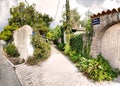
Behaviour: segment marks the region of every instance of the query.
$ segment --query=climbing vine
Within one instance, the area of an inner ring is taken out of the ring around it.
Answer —
[[[75,49],[76,53],[78,53],[82,55],[83,47],[83,39],[82,34],[80,35],[72,35],[70,41],[70,46],[72,51],[74,51]]]
[[[88,58],[90,55],[90,49],[92,41],[93,32],[92,28],[91,19],[89,18],[84,21],[86,22],[84,26],[86,29],[86,42],[85,40],[84,44],[83,48],[84,47],[83,51],[84,55],[83,53],[84,57]]]

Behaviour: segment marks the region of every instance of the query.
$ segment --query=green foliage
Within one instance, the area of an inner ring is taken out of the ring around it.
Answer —
[[[54,35],[52,33],[54,32],[50,31],[46,34],[46,38],[49,40],[54,40]]]
[[[82,54],[83,48],[83,38],[81,34],[79,35],[73,35],[70,40],[70,46],[72,51],[75,50],[76,52],[77,53]]]
[[[50,17],[46,14],[42,15],[42,14],[37,12],[35,9],[35,4],[31,5],[24,5],[26,4],[22,2],[18,5],[20,6],[10,8],[11,19],[10,17],[9,20],[9,24],[12,25],[10,24],[14,23],[19,27],[23,26],[24,25],[29,25],[33,27],[36,27],[42,23],[43,25],[43,21],[45,26],[49,26],[51,21],[52,21],[52,18],[48,18]]]
[[[68,43],[70,43],[70,39],[72,30],[70,29],[74,28],[78,29],[80,24],[80,16],[76,9],[70,10],[69,7],[69,1],[66,5],[66,12],[64,12],[62,18],[64,19],[60,21],[64,24],[63,25],[62,27],[63,27],[66,34],[66,43],[70,44]],[[63,34],[63,36],[64,36],[64,35]]]
[[[80,68],[80,72],[81,71],[90,78],[96,81],[102,81],[107,80],[108,81],[112,80],[118,76],[119,72],[112,68],[108,61],[104,59],[102,55],[101,54],[96,57],[98,58],[92,58],[94,57],[90,58],[85,58],[81,56],[80,58],[79,56],[79,60],[80,61],[76,62],[76,66],[77,66],[79,70]]]
[[[46,38],[52,41],[57,40],[61,37],[61,30],[60,26],[56,26],[55,28],[50,30],[46,35]]]
[[[63,43],[59,43],[58,45],[58,49],[63,51],[64,49],[65,44]]]
[[[31,57],[27,60],[27,64],[31,65],[35,65],[39,62],[47,58],[50,54],[50,44],[45,41],[45,38],[44,40],[38,31],[36,32],[35,30],[35,34],[36,35],[32,36],[32,44],[34,48],[34,53],[33,57]]]
[[[53,32],[54,36],[54,39],[59,39],[61,36],[61,30],[60,26],[56,26]]]
[[[71,51],[69,55],[71,60],[75,63],[76,63],[80,60],[81,56],[80,54],[76,54],[76,52],[75,51]]]
[[[65,44],[63,43],[65,43],[64,40],[64,28],[65,27],[61,26],[61,43]]]
[[[86,21],[86,25],[85,23],[86,31],[87,31],[86,36],[87,38],[85,42],[83,42],[83,39],[82,35],[75,35],[71,36],[70,43],[71,44],[66,44],[65,47],[64,53],[69,56],[71,60],[75,63],[79,70],[81,71],[89,78],[96,81],[106,81],[104,80],[108,81],[112,80],[117,77],[119,73],[120,73],[118,69],[113,69],[107,60],[103,58],[103,56],[101,54],[96,57],[98,58],[92,58],[94,57],[90,56],[90,48],[92,40],[92,36],[93,32],[92,31],[91,20],[89,19],[87,20]]]
[[[92,23],[91,25],[92,21],[89,17],[88,19],[85,20],[85,24],[86,32],[90,35],[92,35]]]
[[[68,55],[69,55],[69,53],[71,49],[69,44],[66,44],[64,48],[64,53]]]
[[[4,29],[0,34],[0,39],[2,39],[8,42],[11,40],[12,40],[13,35],[13,31],[17,29],[18,27],[13,23],[12,25],[8,25],[4,27]]]
[[[9,56],[14,57],[18,57],[20,55],[15,45],[13,44],[8,44],[5,49],[6,52]]]
[[[38,34],[40,33],[35,33],[36,35],[32,37],[32,42],[34,49],[34,57],[32,58],[40,59],[44,59],[48,57],[50,52],[50,48],[49,44],[45,42],[45,40]]]
[[[86,40],[83,47],[84,48],[83,51],[84,49],[83,53],[84,57],[89,58],[90,54],[90,48],[92,40],[93,33],[92,26],[91,22],[92,22],[90,18],[87,18],[85,21],[84,27],[86,28]]]
[[[59,39],[61,36],[61,27],[60,26],[56,26],[54,29],[50,29],[48,33],[46,34],[46,38],[53,41],[54,40]]]
[[[47,58],[50,52],[50,47],[48,43],[47,44],[44,37],[43,39],[41,35],[45,36],[46,34],[49,30],[49,28],[48,28],[52,20],[52,18],[51,18],[46,14],[42,14],[38,12],[35,10],[35,6],[34,4],[32,5],[26,5],[25,3],[21,2],[18,6],[10,8],[10,10],[11,18],[8,19],[9,23],[0,34],[0,39],[3,39],[8,42],[10,41],[11,43],[13,36],[13,31],[17,29],[18,28],[22,27],[24,25],[28,25],[32,27],[34,32],[35,32],[35,33],[32,38],[32,42],[34,49],[34,55],[32,59],[31,57],[28,61],[28,63],[33,64],[35,64],[31,61],[34,60],[35,63],[39,62],[37,61],[41,59]],[[15,51],[15,48],[13,46],[9,45],[6,50],[10,55],[16,56],[17,51]],[[10,52],[10,49],[14,49],[12,50]],[[57,33],[60,33],[58,31],[57,31]],[[59,34],[57,34],[55,34],[57,35]]]

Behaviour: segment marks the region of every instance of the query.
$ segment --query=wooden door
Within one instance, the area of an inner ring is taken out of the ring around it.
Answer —
[[[107,30],[103,36],[101,40],[101,52],[104,57],[110,62],[112,66],[116,68],[116,67],[120,69],[120,23],[118,24],[116,24],[107,29]]]

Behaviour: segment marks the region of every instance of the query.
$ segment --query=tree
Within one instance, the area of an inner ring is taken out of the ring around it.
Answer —
[[[2,39],[6,41],[8,41],[12,40],[12,35],[13,31],[17,29],[18,28],[22,27],[24,25],[30,25],[33,29],[34,27],[34,31],[37,31],[41,34],[46,34],[48,32],[48,28],[52,20],[52,18],[50,18],[47,14],[43,14],[43,15],[35,10],[35,4],[31,5],[27,4],[29,5],[25,5],[25,3],[21,2],[18,6],[10,8],[10,10],[11,18],[8,19],[9,23],[0,34],[0,39]]]
[[[65,28],[67,29],[65,29],[66,35],[66,42],[69,46],[70,40],[70,33],[71,29],[70,22],[70,11],[69,0],[66,0],[66,24]]]
[[[31,42],[34,48],[34,53],[33,57],[29,58],[31,59],[27,61],[31,63],[37,63],[38,61],[42,59],[42,60],[48,57],[50,53],[50,44],[46,42],[45,38],[43,38],[43,35],[46,35],[47,31],[48,33],[50,22],[51,24],[52,19],[53,18],[51,18],[46,14],[42,14],[36,11],[35,9],[35,5],[34,4],[32,5],[28,5],[30,4],[24,5],[26,4],[22,2],[16,7],[14,7],[10,8],[10,10],[11,18],[8,19],[9,23],[8,25],[4,27],[4,29],[0,34],[0,38],[3,39],[8,42],[12,40],[13,36],[13,31],[17,29],[18,28],[22,27],[24,25],[28,25],[32,27],[35,34],[33,35],[32,36],[32,42]]]
[[[51,21],[52,21],[52,18],[51,18],[46,14],[43,15],[35,10],[35,4],[31,5],[24,5],[26,4],[22,2],[18,5],[20,6],[10,8],[11,19],[10,17],[9,20],[9,24],[12,25],[10,24],[14,23],[19,27],[20,27],[27,24],[33,27],[35,27],[39,25],[41,24],[39,23],[43,23],[43,21],[45,26],[49,26]]]
[[[70,26],[73,28],[77,28],[75,29],[79,28],[80,22],[81,24],[80,20],[80,16],[78,12],[77,13],[77,9],[74,9],[70,10]],[[64,12],[62,16],[63,19],[60,21],[63,22],[64,25],[66,18],[66,12]]]
[[[54,41],[58,42],[59,37],[60,38],[62,34],[61,33],[61,27],[59,26],[57,26],[53,29],[52,29],[47,33],[46,38],[52,41]]]
[[[62,28],[64,31],[67,30],[66,32],[69,33],[71,33],[71,29],[74,29],[72,28],[77,29],[78,29],[80,24],[80,16],[78,12],[77,13],[77,9],[73,9],[71,10],[70,11],[69,15],[70,17],[68,22],[67,24],[66,17],[66,11],[63,13],[61,22],[63,23]],[[69,43],[70,38],[70,34],[69,34],[65,36],[69,36],[67,37],[66,38]],[[63,37],[62,39],[64,39],[64,34]],[[68,28],[70,29],[65,29]]]

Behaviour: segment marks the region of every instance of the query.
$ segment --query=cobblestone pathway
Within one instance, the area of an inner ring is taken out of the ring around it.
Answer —
[[[19,65],[16,69],[16,71],[21,82],[23,86],[120,86],[120,83],[114,82],[93,82],[89,80],[83,75],[81,74],[83,73],[78,72],[77,68],[62,54],[52,46],[52,50],[51,55],[43,64],[35,66],[30,66],[23,64]]]

